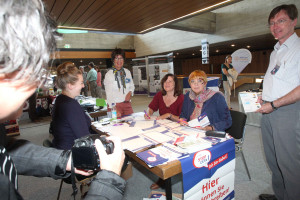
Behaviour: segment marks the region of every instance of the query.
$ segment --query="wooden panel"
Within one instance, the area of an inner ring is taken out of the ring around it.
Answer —
[[[81,59],[92,58],[111,58],[111,51],[103,52],[105,51],[59,51],[54,53],[56,54],[54,55],[53,56],[52,54],[51,59],[78,59],[83,58]],[[136,58],[135,52],[125,52],[125,57],[128,58]]]

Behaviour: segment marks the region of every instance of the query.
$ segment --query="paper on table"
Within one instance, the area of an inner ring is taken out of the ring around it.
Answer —
[[[126,149],[130,151],[135,152],[141,149],[148,147],[152,145],[154,145],[156,144],[142,137],[136,136],[138,137],[133,137],[132,139],[128,139],[123,141],[122,142],[123,149]]]
[[[159,132],[153,131],[149,132],[147,132],[143,134],[144,136],[149,138],[154,141],[158,143],[162,143],[167,142],[172,140],[173,138],[167,135],[163,134]]]
[[[207,116],[205,116],[201,118],[200,117],[200,122],[199,119],[199,118],[196,118],[188,122],[189,126],[191,127],[195,127],[199,126],[204,127],[208,126],[210,123],[210,122]]]
[[[241,99],[244,110],[245,113],[250,112],[254,112],[260,108],[261,107],[260,103],[256,102],[258,101],[258,93],[244,92],[240,92],[239,95],[240,95],[240,99]]]
[[[96,128],[104,132],[106,132],[110,134],[111,135],[117,136],[121,138],[121,140],[135,136],[140,135],[142,132],[143,131],[139,128],[135,127],[129,127],[129,125],[125,123],[123,125],[119,126],[107,126],[99,128]]]

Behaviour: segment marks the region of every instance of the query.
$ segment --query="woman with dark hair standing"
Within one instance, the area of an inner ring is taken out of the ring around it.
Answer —
[[[230,85],[229,84],[227,75],[228,77],[229,75],[228,70],[233,68],[232,64],[231,66],[232,61],[232,57],[229,55],[227,55],[225,59],[225,63],[221,65],[222,77],[223,85],[225,96],[225,98],[228,108],[231,109],[230,103],[231,89]]]
[[[164,119],[179,120],[179,116],[181,112],[182,102],[183,104],[184,97],[180,90],[177,77],[172,74],[167,74],[162,78],[161,83],[161,91],[160,91],[156,94],[151,102],[148,107],[148,112],[144,115],[145,119],[146,119],[153,115],[153,113],[159,110],[159,114],[160,116],[156,118],[159,119]]]
[[[75,98],[75,97],[80,95],[81,90],[84,86],[83,77],[81,71],[71,62],[66,62],[58,66],[57,71],[57,76],[56,83],[59,88],[62,89],[62,93],[55,100],[55,104],[53,109],[52,120],[52,127],[54,139],[53,140],[53,146],[58,149],[66,150],[71,149],[74,143],[74,140],[83,136],[90,134],[89,130],[91,125],[91,121]]]

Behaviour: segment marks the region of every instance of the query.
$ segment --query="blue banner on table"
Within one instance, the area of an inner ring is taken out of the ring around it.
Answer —
[[[235,158],[235,148],[234,139],[229,140],[218,144],[208,149],[197,152],[193,155],[187,158],[181,159],[181,165],[183,177],[183,183],[184,199],[193,200],[212,200],[216,199],[220,200],[224,199],[228,200],[234,198],[234,180]]]

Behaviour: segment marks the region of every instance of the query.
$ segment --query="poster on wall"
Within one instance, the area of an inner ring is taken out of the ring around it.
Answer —
[[[141,58],[139,59],[132,59],[133,68],[132,66],[133,74],[133,80],[135,88],[134,94],[148,94],[148,83],[146,65],[146,58]]]
[[[208,39],[203,39],[202,41],[201,39],[201,43],[202,57],[202,64],[209,64],[209,44],[207,40]]]
[[[174,74],[173,59],[173,53],[171,53],[167,55],[153,56],[148,57],[148,63],[147,68],[149,80],[149,91],[148,95],[150,96],[154,96],[155,94],[161,90],[160,80],[167,74],[170,73]]]
[[[232,64],[234,68],[238,73],[238,74],[242,72],[245,67],[250,63],[251,63],[252,57],[251,52],[247,49],[242,49],[244,48],[236,50],[231,56],[232,56]]]

